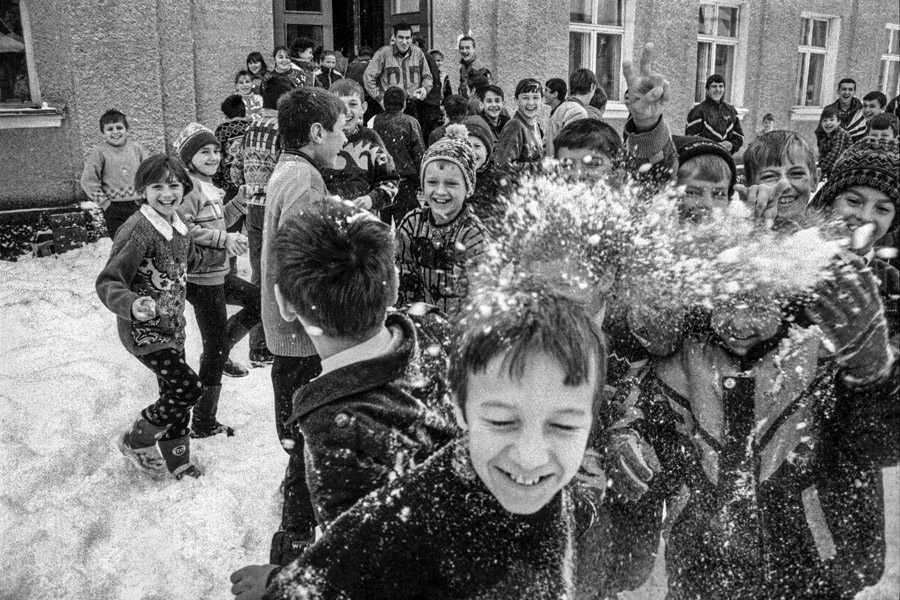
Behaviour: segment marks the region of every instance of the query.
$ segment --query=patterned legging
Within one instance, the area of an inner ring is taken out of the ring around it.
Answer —
[[[156,374],[160,392],[159,400],[142,410],[142,416],[157,427],[171,426],[161,439],[166,440],[179,438],[188,434],[192,406],[202,397],[203,387],[198,376],[186,362],[183,349],[163,349],[156,352],[135,357]]]

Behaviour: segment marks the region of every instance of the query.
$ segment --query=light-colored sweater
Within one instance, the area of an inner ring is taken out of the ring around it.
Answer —
[[[134,187],[134,177],[141,162],[150,156],[145,148],[137,142],[127,139],[122,146],[114,146],[105,141],[95,146],[86,160],[80,182],[82,188],[90,199],[97,203],[102,210],[106,210],[112,202],[134,202],[139,196]]]
[[[544,143],[545,157],[554,158],[554,140],[566,125],[576,120],[588,118],[588,114],[584,106],[579,102],[567,100],[557,106],[549,118]]]

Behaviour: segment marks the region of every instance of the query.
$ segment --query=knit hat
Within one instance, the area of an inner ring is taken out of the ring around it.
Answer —
[[[420,183],[424,188],[424,176],[427,165],[434,161],[442,160],[450,162],[458,166],[465,177],[467,197],[473,193],[475,184],[475,155],[472,147],[468,140],[469,132],[463,124],[453,124],[446,127],[445,136],[430,146],[425,153],[421,162],[420,175]]]
[[[896,140],[878,140],[867,137],[849,147],[840,157],[834,166],[830,177],[810,204],[810,208],[825,209],[832,207],[838,195],[850,187],[865,186],[881,191],[890,198],[896,209],[900,213],[900,143]],[[898,226],[898,217],[896,213],[889,230],[894,231]]]
[[[700,155],[709,154],[717,156],[721,158],[725,161],[729,168],[731,175],[728,192],[729,198],[732,196],[737,177],[737,171],[734,160],[730,152],[719,144],[705,138],[693,136],[672,136],[673,142],[676,148],[677,156],[679,165],[683,165],[690,159]]]
[[[490,159],[496,141],[492,132],[483,118],[479,116],[469,116],[462,120],[461,124],[467,128],[469,136],[474,136],[480,139],[485,146],[487,151],[487,158]]]
[[[194,155],[203,147],[208,144],[213,144],[220,146],[219,142],[212,131],[199,123],[194,122],[189,124],[182,130],[173,144],[175,151],[185,166],[189,166]]]

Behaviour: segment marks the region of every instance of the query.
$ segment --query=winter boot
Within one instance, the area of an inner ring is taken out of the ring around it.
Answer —
[[[240,363],[236,362],[229,358],[223,367],[223,374],[230,377],[235,378],[244,377],[248,375],[249,371],[247,367]]]
[[[169,440],[159,440],[158,445],[168,471],[178,480],[182,479],[185,475],[197,478],[203,474],[196,466],[190,462],[190,437],[186,435],[181,437]]]
[[[234,430],[230,427],[223,425],[216,420],[217,408],[222,385],[217,386],[205,386],[201,399],[192,407],[191,437],[196,438],[204,438],[223,433],[230,437],[234,435]]]
[[[165,464],[156,446],[158,440],[167,431],[168,426],[160,427],[153,425],[142,416],[137,419],[129,430],[124,433],[118,441],[118,447],[128,460],[141,471],[155,478],[165,476]]]
[[[274,534],[270,554],[270,564],[276,564],[282,566],[286,566],[292,562],[302,554],[307,548],[313,544],[315,540],[315,535],[313,531],[305,534],[291,531],[280,530]]]

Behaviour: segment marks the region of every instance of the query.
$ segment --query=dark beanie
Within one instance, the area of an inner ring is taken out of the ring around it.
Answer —
[[[490,159],[496,141],[493,133],[487,125],[483,118],[479,116],[469,116],[462,120],[461,124],[467,128],[469,136],[474,136],[480,139],[485,146],[487,151],[487,158]]]
[[[737,177],[737,169],[733,158],[729,151],[717,143],[705,138],[693,136],[671,136],[676,149],[677,155],[679,165],[683,165],[690,159],[701,155],[708,154],[714,155],[723,159],[728,166],[731,174],[728,193],[730,198],[732,196]]]
[[[384,107],[386,110],[399,111],[403,111],[406,100],[406,94],[403,89],[397,86],[392,86],[387,89],[384,94]]]
[[[714,83],[720,83],[724,85],[725,81],[724,77],[720,74],[714,73],[707,78],[705,85],[705,89],[709,89],[710,85]]]
[[[221,145],[215,135],[211,130],[200,124],[195,122],[188,125],[181,131],[173,144],[175,150],[184,165],[189,166],[194,155],[202,148],[208,144]]]

